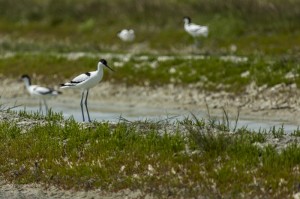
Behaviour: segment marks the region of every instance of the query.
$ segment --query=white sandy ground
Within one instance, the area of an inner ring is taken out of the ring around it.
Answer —
[[[127,189],[118,192],[112,193],[107,193],[101,190],[83,191],[68,190],[64,190],[57,188],[53,186],[46,188],[39,184],[35,184],[17,185],[8,183],[0,179],[0,198],[3,199],[79,199],[83,198],[88,199],[110,199],[141,198],[147,198],[149,199],[154,198],[150,195],[143,194],[139,189],[134,191]]]
[[[300,108],[299,91],[295,85],[277,85],[272,88],[260,87],[254,85],[249,85],[246,92],[235,95],[226,92],[214,93],[204,92],[196,85],[192,85],[185,87],[177,86],[172,84],[156,88],[148,87],[128,87],[125,85],[115,85],[105,81],[90,91],[90,104],[96,107],[98,103],[108,104],[106,106],[125,106],[134,109],[139,109],[142,107],[149,107],[167,110],[177,110],[179,113],[189,111],[195,113],[199,110],[207,113],[207,105],[211,115],[222,115],[222,108],[224,108],[228,114],[234,118],[237,116],[237,110],[240,109],[240,118],[261,121],[280,121],[297,125],[300,124]],[[39,184],[19,185],[11,184],[0,178],[0,199],[5,198],[10,198],[14,199],[23,198],[27,199],[36,198],[44,199],[57,198],[136,198],[152,198],[152,195],[145,195],[142,191],[138,190],[133,191],[128,189],[113,193],[107,193],[100,190],[95,190],[87,192],[71,190],[67,191],[52,187],[46,188]],[[30,101],[23,84],[13,79],[0,79],[0,97],[0,103],[3,106],[10,106],[16,102],[23,104],[35,104],[36,100]],[[51,100],[51,105],[60,104],[65,104],[69,106],[73,106],[79,111],[80,92],[72,90],[63,90],[63,95]],[[300,194],[296,193],[293,198],[299,198]],[[284,141],[288,142],[289,138]]]

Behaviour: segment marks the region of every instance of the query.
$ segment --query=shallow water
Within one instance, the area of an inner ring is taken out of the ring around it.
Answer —
[[[122,118],[129,121],[146,121],[144,120],[157,121],[166,120],[171,121],[182,120],[188,117],[192,118],[191,112],[177,109],[169,109],[148,107],[127,105],[128,104],[104,103],[93,103],[93,102],[89,104],[89,108],[91,120],[102,121],[118,122]],[[243,127],[249,130],[259,131],[264,129],[268,131],[275,126],[276,129],[284,127],[285,132],[292,132],[298,129],[298,125],[292,124],[287,122],[267,120],[268,119],[260,120],[261,121],[254,120],[244,119],[240,117],[237,124],[237,128],[241,128]],[[75,103],[69,103],[64,101],[62,102],[53,102],[48,105],[55,112],[62,113],[66,119],[72,117],[77,121],[80,122],[82,121],[82,117],[81,110],[79,104]],[[22,103],[9,104],[8,100],[5,107],[12,107],[17,104],[23,104],[11,109],[16,111],[25,110],[33,113],[39,111],[39,107],[34,104],[28,103],[26,100]],[[208,119],[206,112],[197,111],[192,113],[200,119]],[[235,126],[235,118],[229,118],[231,130],[233,130]],[[213,115],[211,116],[221,123],[222,123],[222,115]],[[45,112],[44,108],[42,112]]]

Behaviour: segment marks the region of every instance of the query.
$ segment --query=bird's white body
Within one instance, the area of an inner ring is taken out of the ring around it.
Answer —
[[[203,26],[192,23],[191,24],[191,19],[187,17],[185,17],[184,20],[184,27],[185,31],[191,35],[191,36],[196,37],[201,37],[199,36],[207,37],[209,31],[207,26]]]
[[[46,114],[48,111],[48,107],[46,102],[46,98],[56,96],[60,94],[61,94],[61,92],[54,90],[50,88],[44,87],[37,85],[31,85],[31,80],[29,76],[27,75],[22,75],[22,77],[21,77],[25,84],[27,90],[31,96],[35,96],[39,98],[40,102],[40,112],[42,109],[41,100],[44,101],[45,108],[46,110]]]
[[[37,85],[31,85],[31,82],[29,77],[27,76],[23,76],[22,78],[25,84],[26,88],[30,95],[34,96],[43,97],[47,97],[56,96],[60,93],[58,91],[45,87],[44,87]]]
[[[74,88],[78,89],[87,90],[93,87],[99,83],[102,80],[103,76],[103,66],[104,66],[100,61],[98,64],[98,70],[81,74],[76,77],[69,82],[63,84],[61,88]]]
[[[57,91],[49,89],[49,88],[38,86],[40,85],[32,85],[28,87],[27,88],[28,91],[31,95],[41,97],[46,97],[57,96],[59,93]]]
[[[85,121],[84,113],[83,108],[83,102],[85,105],[88,118],[88,121],[91,122],[87,105],[87,100],[89,92],[89,89],[95,86],[102,80],[103,76],[103,67],[105,66],[110,69],[112,70],[107,64],[106,60],[102,59],[100,59],[100,61],[98,63],[97,70],[95,71],[85,73],[81,74],[74,78],[69,82],[62,84],[61,83],[61,88],[72,88],[81,89],[82,91],[82,95],[81,102],[80,104],[82,113],[83,121]],[[84,93],[85,95],[85,101],[83,101],[84,99]]]
[[[124,29],[117,34],[118,36],[122,41],[129,42],[133,41],[135,38],[135,33],[133,29]]]

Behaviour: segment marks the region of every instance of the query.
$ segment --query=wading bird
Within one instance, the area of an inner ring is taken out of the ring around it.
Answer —
[[[87,100],[89,92],[89,89],[93,87],[99,83],[102,80],[103,76],[103,68],[104,66],[108,68],[113,71],[115,71],[107,65],[107,61],[104,59],[100,59],[98,63],[97,71],[87,72],[79,75],[73,79],[69,82],[62,84],[61,83],[61,88],[72,88],[81,89],[82,91],[82,95],[80,104],[83,120],[84,122],[85,120],[83,108],[83,104],[84,102],[85,106],[88,118],[88,122],[91,122],[87,105]],[[86,101],[83,101],[85,93],[86,93],[85,100]]]
[[[27,75],[22,75],[21,78],[24,82],[27,90],[30,94],[31,96],[35,96],[39,98],[39,111],[43,110],[42,109],[42,105],[41,100],[43,101],[45,106],[46,111],[46,115],[48,111],[48,107],[46,102],[46,98],[53,96],[56,96],[62,93],[60,92],[50,88],[44,87],[37,85],[31,85],[31,78]]]
[[[203,36],[203,37],[207,37],[208,35],[208,28],[207,26],[203,26],[191,23],[191,18],[189,17],[185,17],[183,18],[184,22],[184,28],[186,32],[192,36],[195,40],[195,43],[197,47],[199,44],[198,37]]]
[[[119,30],[118,34],[117,34],[119,38],[123,41],[128,42],[132,42],[135,38],[135,33],[133,29],[124,29],[120,31]]]

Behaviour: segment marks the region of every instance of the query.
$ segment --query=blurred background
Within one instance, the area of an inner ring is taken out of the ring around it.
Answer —
[[[247,104],[251,110],[254,106],[249,101],[257,100],[257,111],[263,102],[268,109],[278,109],[278,107],[293,107],[298,110],[299,106],[297,93],[300,83],[300,0],[150,0],[4,0],[0,0],[0,79],[2,83],[0,93],[1,98],[24,100],[25,96],[29,97],[22,83],[16,83],[22,74],[30,75],[34,84],[46,85],[58,89],[59,84],[83,72],[95,70],[99,57],[107,59],[110,66],[115,69],[115,73],[106,71],[102,82],[97,87],[98,91],[91,92],[91,97],[101,103],[104,95],[110,101],[121,101],[120,98],[125,96],[124,102],[136,100],[136,105],[147,99],[150,105],[160,97],[164,101],[179,102],[198,107],[206,98],[215,99],[216,103],[209,102],[212,107],[223,107],[227,102],[224,96],[235,106]],[[183,20],[184,16],[189,16],[195,24],[208,26],[209,32],[208,37],[201,37],[199,46],[195,49],[193,37],[185,32]],[[134,41],[125,43],[118,38],[117,33],[124,28],[133,29],[136,36]],[[76,99],[75,95],[64,91],[64,95]],[[140,89],[128,91],[136,86]],[[69,102],[64,101],[62,107]],[[163,89],[158,93],[158,87]],[[239,96],[241,100],[234,101]],[[158,96],[154,100],[150,97]],[[175,105],[182,108],[182,104]],[[170,94],[163,98],[166,93]]]
[[[193,43],[193,38],[184,32],[182,18],[189,15],[194,23],[208,26],[210,31],[208,38],[203,39],[200,53],[211,54],[224,54],[229,53],[235,48],[239,54],[268,54],[299,53],[300,39],[300,0],[231,0],[227,1],[217,0],[163,0],[117,0],[111,1],[102,0],[0,0],[0,50],[24,51],[41,50],[65,52],[70,51],[126,51],[160,53],[189,53],[189,45]],[[133,28],[136,33],[136,41],[130,45],[124,45],[116,36],[117,32],[124,28]]]

